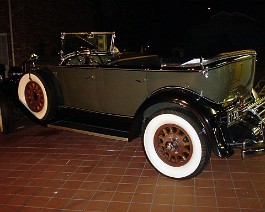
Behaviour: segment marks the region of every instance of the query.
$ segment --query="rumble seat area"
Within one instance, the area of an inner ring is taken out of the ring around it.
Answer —
[[[107,64],[110,66],[121,67],[131,67],[138,68],[136,67],[142,68],[142,67],[146,68],[153,67],[160,67],[161,65],[160,58],[157,56],[159,55],[143,55],[139,56],[135,56],[122,58],[122,57]]]

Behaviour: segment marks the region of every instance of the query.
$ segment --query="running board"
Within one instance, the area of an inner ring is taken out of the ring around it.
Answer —
[[[73,132],[101,137],[111,139],[123,141],[128,141],[128,132],[111,129],[104,127],[99,126],[95,126],[83,124],[67,121],[61,121],[53,123],[47,125],[47,127],[51,128],[64,130]]]

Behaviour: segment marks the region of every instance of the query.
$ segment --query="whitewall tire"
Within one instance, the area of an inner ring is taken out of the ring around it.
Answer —
[[[19,99],[24,106],[39,120],[49,120],[54,113],[56,106],[56,99],[53,86],[50,81],[45,75],[45,74],[35,72],[31,73],[26,73],[20,80],[18,88],[18,95]]]
[[[146,126],[143,137],[144,146],[146,154],[151,163],[158,171],[167,176],[178,179],[189,178],[196,176],[202,171],[209,161],[210,155],[206,142],[205,135],[200,134],[201,130],[197,121],[189,115],[174,111],[162,111],[162,112],[155,114],[149,121]]]

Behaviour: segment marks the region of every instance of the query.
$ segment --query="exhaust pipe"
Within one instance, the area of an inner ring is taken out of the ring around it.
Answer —
[[[245,142],[244,141],[241,152],[242,159],[246,158],[244,157],[258,156],[265,155],[265,146],[264,144],[260,145],[255,145],[247,147]]]

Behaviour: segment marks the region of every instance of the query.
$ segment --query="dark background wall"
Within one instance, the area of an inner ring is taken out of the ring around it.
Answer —
[[[33,53],[39,54],[40,56],[47,57],[57,54],[59,50],[60,32],[65,31],[92,31],[94,28],[94,20],[93,3],[87,0],[55,0],[57,1],[51,0],[10,0],[13,28],[14,49],[16,66],[18,66]],[[10,30],[9,15],[8,0],[0,0],[0,33],[6,33],[8,38],[9,61],[9,65],[12,66],[12,58],[11,45]]]
[[[220,1],[206,0],[120,0],[98,0],[94,2],[97,9],[95,20],[95,26],[100,30],[116,31],[117,36],[116,43],[120,50],[134,50],[138,51],[144,46],[149,46],[150,53],[157,53],[163,57],[177,59],[184,61],[196,57],[208,57],[222,52],[247,49],[253,49],[257,51],[257,79],[265,75],[265,7],[264,0],[224,0]]]

